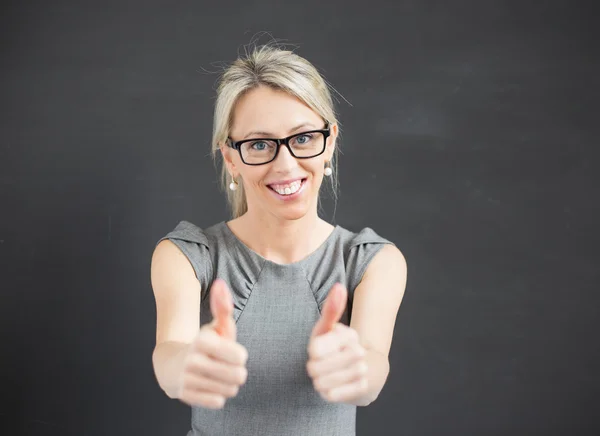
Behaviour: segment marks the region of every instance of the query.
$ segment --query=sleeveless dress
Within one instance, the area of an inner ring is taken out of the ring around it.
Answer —
[[[234,318],[237,328],[237,341],[248,350],[246,383],[240,387],[237,396],[227,399],[223,409],[192,407],[191,429],[186,436],[324,436],[354,436],[356,431],[356,406],[343,403],[331,403],[323,399],[314,388],[306,369],[308,341],[329,291],[336,282],[344,284],[349,292],[346,310],[339,322],[349,326],[354,292],[373,256],[386,244],[393,244],[366,227],[356,234],[337,225],[329,236],[316,250],[300,261],[290,264],[278,264],[264,258],[249,248],[235,235],[224,221],[207,228],[202,229],[187,221],[181,221],[174,229],[156,243],[166,239],[171,240],[189,260],[201,285],[200,326],[212,321],[208,293],[213,280],[217,278],[224,279],[232,293],[234,304]]]

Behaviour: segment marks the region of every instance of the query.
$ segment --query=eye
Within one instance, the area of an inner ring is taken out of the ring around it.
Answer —
[[[256,150],[257,151],[261,151],[265,150],[268,146],[268,144],[262,141],[258,141],[251,144],[252,149]]]
[[[295,138],[295,142],[296,142],[299,144],[305,144],[309,142],[312,138],[313,137],[309,134],[303,134],[301,135],[300,135]]]

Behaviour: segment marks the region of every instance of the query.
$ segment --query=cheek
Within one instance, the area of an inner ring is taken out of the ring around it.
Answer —
[[[311,185],[310,189],[313,194],[314,195],[318,195],[319,192],[322,186],[326,181],[324,176],[322,172],[322,170],[320,170],[318,166],[312,170]]]
[[[324,178],[324,162],[321,162],[321,163],[314,166],[313,171],[313,176],[316,181],[322,181]]]
[[[313,164],[310,165],[306,170],[311,173],[314,178],[316,179],[320,178],[323,174],[324,167],[324,163],[321,159]]]
[[[257,188],[260,184],[261,180],[263,180],[266,175],[266,171],[258,168],[251,168],[246,170],[242,176],[247,185],[251,188],[256,186]]]

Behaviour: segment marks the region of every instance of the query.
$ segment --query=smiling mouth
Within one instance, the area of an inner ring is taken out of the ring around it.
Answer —
[[[268,188],[274,192],[280,195],[287,196],[285,195],[290,195],[290,196],[300,191],[304,185],[307,179],[308,178],[303,178],[299,180],[300,183],[295,185],[290,188],[281,189],[278,191],[274,189],[271,185],[267,185]]]

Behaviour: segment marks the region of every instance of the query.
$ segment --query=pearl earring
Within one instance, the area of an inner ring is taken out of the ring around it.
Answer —
[[[233,179],[233,175],[232,177],[232,181],[229,185],[229,189],[232,191],[233,191],[237,190],[238,186],[239,186],[237,182]]]
[[[327,166],[324,170],[324,175],[327,176],[331,176],[332,172],[333,172],[330,166]]]

